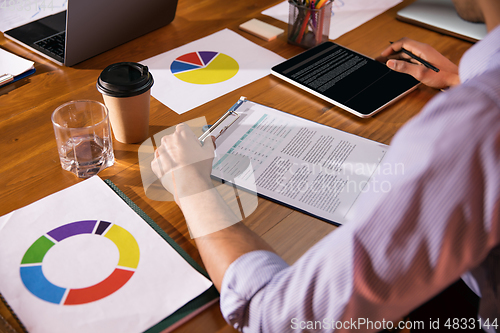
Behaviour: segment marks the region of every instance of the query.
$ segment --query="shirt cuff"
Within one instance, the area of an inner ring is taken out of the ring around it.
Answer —
[[[250,252],[243,255],[233,262],[226,271],[222,282],[220,304],[222,314],[227,322],[237,329],[241,329],[245,324],[248,319],[246,315],[251,300],[256,293],[268,284],[268,283],[276,274],[289,266],[282,258],[273,252],[260,250]]]

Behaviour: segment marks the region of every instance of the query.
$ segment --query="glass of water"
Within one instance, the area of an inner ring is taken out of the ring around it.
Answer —
[[[114,157],[108,111],[105,105],[97,101],[85,100],[77,100],[68,102],[58,107],[52,114],[52,120],[61,164],[63,169],[74,173],[81,178],[86,178],[95,175],[100,171],[114,164]]]

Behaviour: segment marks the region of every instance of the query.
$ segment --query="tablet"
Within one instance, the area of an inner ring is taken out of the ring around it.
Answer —
[[[272,74],[362,118],[370,117],[417,87],[420,82],[409,75],[393,71],[384,64],[332,42],[325,42],[275,66],[270,70]]]

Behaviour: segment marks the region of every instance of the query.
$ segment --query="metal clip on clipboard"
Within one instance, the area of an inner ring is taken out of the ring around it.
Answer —
[[[199,137],[199,140],[202,145],[207,137],[212,136],[216,139],[232,125],[239,118],[239,114],[234,111],[244,102],[248,99],[242,96],[228,111],[211,126]]]

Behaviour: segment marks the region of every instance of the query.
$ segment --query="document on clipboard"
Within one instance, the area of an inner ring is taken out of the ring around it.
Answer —
[[[210,133],[204,132],[205,138],[212,135],[217,137],[215,157],[212,168],[212,176],[250,191],[256,191],[259,196],[263,197],[337,225],[345,223],[348,214],[359,196],[366,188],[377,174],[382,161],[388,149],[386,145],[351,134],[256,103],[249,101],[242,97],[211,129]]]

